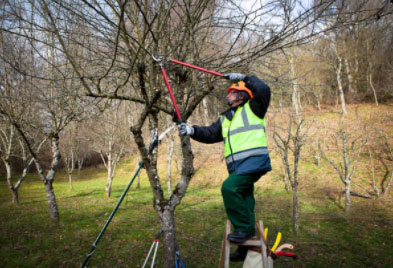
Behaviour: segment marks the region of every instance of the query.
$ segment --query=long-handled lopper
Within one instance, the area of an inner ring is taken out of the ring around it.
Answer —
[[[223,74],[215,71],[210,70],[197,66],[191,64],[176,60],[161,56],[159,54],[155,53],[152,58],[156,61],[161,63],[164,60],[168,62],[169,62],[181,65],[194,69],[207,73],[217,76],[225,78]]]
[[[176,249],[175,263],[175,267],[178,268],[179,268],[179,266],[180,264],[182,268],[186,268],[182,259],[181,259],[179,251]]]
[[[144,268],[148,261],[151,253],[154,247],[154,251],[151,264],[151,268],[154,267],[155,260],[156,258],[156,254],[158,249],[158,245],[160,240],[160,235],[161,237],[162,230],[160,230],[153,241],[153,242],[151,246],[147,256],[143,265],[142,268]]]
[[[172,102],[178,119],[180,124],[182,121],[182,120],[176,101],[174,97],[173,92],[168,79],[165,69],[162,62],[164,58],[160,56],[157,54],[156,53],[153,57],[154,60],[159,63],[164,79],[169,92],[170,96]]]
[[[164,57],[156,53],[152,56],[153,60],[154,60],[159,63],[164,79],[170,95],[171,100],[173,104],[179,123],[182,123],[182,119],[175,100],[172,89],[169,82],[163,63],[164,60],[168,62],[169,62],[181,65],[201,71],[207,73],[224,78],[227,78],[221,73],[220,73],[200,67],[183,62],[176,60]]]
[[[145,162],[141,161],[137,170],[129,183],[123,192],[119,200],[108,219],[103,228],[94,242],[90,251],[86,257],[81,267],[84,268],[84,267],[88,267],[89,263],[89,260],[94,253],[97,246],[104,233],[109,225],[111,221],[118,209],[131,186],[137,176],[144,164],[144,163]],[[173,125],[168,128],[159,136],[155,133],[155,137],[150,145],[148,149],[147,154],[148,155],[152,152],[156,145],[176,126],[174,125]]]

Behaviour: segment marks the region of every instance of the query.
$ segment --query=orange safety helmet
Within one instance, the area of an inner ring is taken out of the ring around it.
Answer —
[[[253,95],[251,90],[247,88],[244,81],[240,81],[233,84],[228,88],[227,93],[228,95],[232,90],[243,91],[244,91],[249,94],[251,100],[253,97]]]

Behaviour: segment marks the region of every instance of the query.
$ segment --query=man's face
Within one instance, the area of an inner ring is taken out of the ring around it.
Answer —
[[[226,96],[229,105],[233,108],[237,106],[242,103],[242,99],[239,99],[238,95],[238,91],[236,90],[232,90],[227,94],[227,98]]]

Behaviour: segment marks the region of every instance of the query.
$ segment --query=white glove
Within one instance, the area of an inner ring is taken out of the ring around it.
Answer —
[[[186,135],[193,135],[194,133],[194,128],[190,126],[185,123],[181,123],[178,127],[179,135],[183,136]]]
[[[223,77],[233,82],[235,82],[243,80],[246,78],[246,75],[239,73],[226,73],[228,74],[223,74]]]

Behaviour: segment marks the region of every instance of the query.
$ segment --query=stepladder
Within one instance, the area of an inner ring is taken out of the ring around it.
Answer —
[[[278,248],[277,247],[280,240],[276,240],[276,242],[272,249],[270,249],[267,243],[266,239],[267,233],[267,229],[264,229],[263,223],[261,220],[256,223],[257,231],[257,235],[248,240],[243,243],[239,244],[234,244],[227,240],[227,236],[231,231],[231,225],[228,219],[225,225],[224,237],[222,243],[220,257],[219,268],[229,268],[230,262],[230,248],[231,244],[239,246],[245,246],[249,248],[246,258],[243,263],[243,268],[273,268],[273,262],[277,257],[276,252],[280,252],[284,248],[291,249],[295,248],[290,244],[284,244]],[[288,253],[292,257],[296,257],[293,253]],[[279,233],[281,240],[281,232],[280,235]]]

